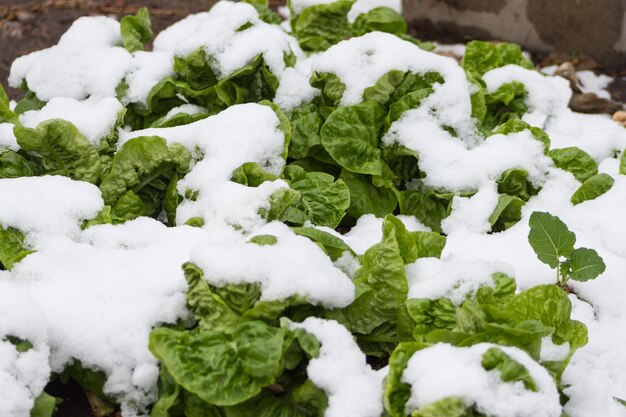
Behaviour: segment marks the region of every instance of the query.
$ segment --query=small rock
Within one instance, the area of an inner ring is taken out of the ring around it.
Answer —
[[[622,109],[622,105],[607,99],[601,98],[593,93],[585,93],[583,94],[574,94],[570,100],[569,107],[574,111],[583,113],[600,114],[613,114]]]
[[[556,70],[554,75],[564,78],[569,81],[572,91],[576,93],[582,93],[578,85],[578,79],[576,74],[576,70],[574,66],[571,62],[565,62],[558,66],[557,70]]]
[[[31,12],[25,11],[21,10],[23,11],[17,11],[15,15],[15,19],[19,22],[26,23],[34,20],[35,18],[35,14]]]
[[[613,114],[612,119],[622,126],[626,128],[626,111],[622,110],[619,110]]]

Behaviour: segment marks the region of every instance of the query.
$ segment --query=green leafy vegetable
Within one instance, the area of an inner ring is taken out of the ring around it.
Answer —
[[[614,180],[609,174],[601,173],[593,176],[584,181],[582,185],[575,191],[570,200],[575,205],[579,204],[585,201],[592,200],[600,196],[608,191],[613,186]]]
[[[120,28],[124,47],[130,52],[133,52],[143,50],[146,43],[150,42],[153,36],[150,15],[148,10],[145,6],[138,10],[137,14],[123,17],[120,21]]]

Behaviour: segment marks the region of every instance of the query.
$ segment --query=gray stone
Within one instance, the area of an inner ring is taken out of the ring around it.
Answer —
[[[431,27],[437,31],[456,32],[487,40],[502,40],[517,43],[532,51],[547,52],[558,50],[572,54],[583,54],[591,57],[607,67],[626,67],[626,0],[403,0],[404,11],[408,21],[413,25]]]

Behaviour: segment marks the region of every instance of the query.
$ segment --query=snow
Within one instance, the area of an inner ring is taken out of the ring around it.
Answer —
[[[388,133],[384,136],[383,141],[388,144],[396,142],[416,152],[420,160],[420,170],[427,175],[422,180],[427,186],[448,191],[460,192],[478,190],[484,183],[496,181],[509,168],[521,168],[528,172],[530,181],[537,185],[543,183],[545,172],[553,162],[544,155],[543,144],[535,139],[528,130],[507,135],[499,134],[490,136],[474,147],[447,132],[434,124],[410,117],[410,111],[392,125]]]
[[[115,97],[115,89],[122,79],[132,60],[132,55],[121,46],[121,37],[119,23],[115,19],[106,17],[83,17],[76,20],[55,46],[20,57],[12,65],[8,84],[17,89],[25,81],[31,91],[34,91],[40,100],[48,101],[55,97],[67,97],[81,100],[91,96],[96,97]]]
[[[546,369],[531,359],[525,352],[515,348],[483,343],[469,347],[455,347],[440,343],[416,352],[411,358],[402,376],[401,381],[411,385],[411,396],[407,403],[408,414],[427,404],[449,397],[462,397],[467,405],[475,405],[479,413],[496,417],[557,417],[561,415],[561,407],[559,403],[559,395],[553,379]],[[497,347],[510,357],[524,366],[539,389],[535,392],[526,389],[521,381],[513,382],[503,382],[498,370],[486,371],[481,364],[483,354],[491,347]]]
[[[176,115],[181,113],[186,114],[192,115],[199,114],[207,112],[206,108],[197,105],[189,104],[184,104],[173,108],[166,114],[165,119],[170,119]]]
[[[13,132],[13,124],[9,123],[0,123],[0,146],[14,151],[19,151],[19,146],[16,141],[16,138]]]
[[[383,379],[387,371],[374,371],[366,362],[366,357],[361,351],[348,330],[337,322],[310,317],[301,323],[292,323],[290,327],[303,329],[317,338],[321,345],[319,357],[311,359],[307,368],[307,375],[315,385],[324,390],[328,397],[328,406],[324,413],[324,417],[380,417],[383,410],[382,400],[383,392]]]
[[[78,101],[74,99],[65,97],[54,97],[42,109],[28,111],[19,116],[19,120],[25,127],[36,128],[38,124],[44,121],[55,119],[62,119],[71,122],[90,142],[96,146],[100,145],[101,139],[111,134],[118,118],[119,113],[123,110],[123,106],[117,99],[110,97],[99,99],[92,98],[82,101]]]
[[[576,73],[582,93],[595,93],[598,97],[611,100],[611,96],[607,89],[608,85],[613,81],[612,77],[602,74],[597,75],[592,71],[579,71]]]
[[[334,73],[346,86],[341,102],[342,106],[362,102],[362,95],[365,88],[373,86],[380,77],[393,70],[423,74],[430,72],[439,72],[445,83],[435,85],[433,93],[423,101],[418,108],[406,112],[404,117],[411,117],[422,120],[425,125],[430,121],[439,125],[448,125],[472,137],[473,127],[471,119],[470,87],[463,69],[453,59],[422,50],[409,42],[387,33],[374,32],[340,42],[327,50],[310,58],[311,71]]]
[[[292,12],[296,15],[298,15],[306,8],[317,5],[334,3],[337,0],[290,0],[289,4]]]
[[[295,39],[285,33],[278,27],[261,21],[255,9],[250,4],[223,1],[218,3],[208,12],[191,15],[162,31],[154,40],[154,50],[168,52],[178,56],[187,56],[199,48],[203,48],[209,56],[213,57],[212,68],[219,80],[224,78],[251,62],[257,55],[262,55],[266,64],[279,79],[286,67],[283,54],[292,52],[299,58],[304,58],[304,55]],[[246,24],[253,25],[243,30],[238,30]]]
[[[0,398],[0,415],[7,417],[29,417],[35,399],[40,395],[50,376],[50,369],[48,358],[50,352],[47,342],[45,318],[35,301],[28,293],[6,279],[11,276],[9,272],[0,271],[0,329]],[[16,337],[24,341],[29,341],[34,347],[24,352],[18,352],[14,345],[6,339],[7,336]]]
[[[74,181],[64,176],[45,176],[43,177],[23,177],[11,179],[0,179],[0,201],[10,201],[12,204],[0,204],[0,226],[17,228],[25,234],[33,234],[31,241],[42,235],[76,235],[80,230],[81,220],[93,218],[103,207],[103,203],[100,192],[97,187],[89,183]]]
[[[246,162],[256,162],[267,171],[276,174],[281,172],[285,162],[281,157],[284,147],[284,134],[278,127],[279,122],[276,115],[270,107],[256,104],[244,104],[230,107],[217,115],[186,125],[168,128],[147,129],[133,132],[123,132],[120,139],[121,144],[134,137],[145,136],[161,136],[171,143],[177,142],[182,144],[191,152],[201,151],[201,158],[187,175],[179,182],[177,187],[180,194],[185,195],[187,190],[197,190],[199,194],[195,201],[185,199],[178,208],[176,224],[182,224],[194,217],[203,217],[207,228],[214,226],[221,227],[226,224],[235,226],[249,232],[266,223],[257,212],[263,208],[268,208],[268,199],[273,193],[282,188],[288,188],[287,183],[281,180],[268,181],[257,187],[249,187],[230,181],[233,171]]]
[[[357,0],[349,11],[347,16],[350,23],[354,23],[359,15],[367,13],[372,10],[379,7],[386,7],[391,9],[399,13],[402,13],[402,0]]]
[[[126,74],[125,78],[128,88],[123,99],[126,103],[140,103],[146,106],[149,93],[153,87],[164,78],[174,76],[175,73],[173,69],[174,61],[172,54],[165,52],[152,52],[138,51],[133,53],[132,60]]]
[[[456,305],[460,305],[466,298],[466,296],[476,291],[479,287],[484,285],[494,287],[492,276],[496,273],[503,273],[512,277],[513,269],[508,264],[496,261],[466,261],[455,255],[450,255],[441,260],[436,258],[420,258],[415,263],[406,265],[405,270],[409,286],[408,299],[419,298],[431,299],[448,298]]]
[[[547,77],[536,71],[527,69],[514,65],[508,65],[489,71],[482,76],[487,86],[487,92],[491,93],[497,90],[502,85],[516,81],[524,84],[527,94],[523,100],[529,111],[521,118],[526,122],[536,127],[545,128],[546,124],[555,113],[566,108],[571,96],[571,92],[568,81],[560,77]]]
[[[356,225],[352,227],[350,231],[339,237],[343,239],[346,244],[358,255],[362,255],[372,246],[380,242],[383,236],[382,231],[383,218],[376,218],[373,214],[367,214],[360,217],[357,221]],[[430,231],[430,228],[421,224],[414,216],[409,216],[399,215],[398,217],[409,231]]]
[[[203,270],[205,279],[217,287],[229,284],[250,283],[260,283],[262,293],[261,300],[282,300],[292,296],[300,296],[314,304],[319,304],[329,307],[343,307],[354,301],[354,286],[349,277],[333,265],[330,259],[316,244],[306,237],[294,235],[283,223],[274,222],[258,230],[255,234],[263,235],[268,234],[278,237],[275,245],[258,245],[253,243],[215,244],[199,247],[192,252],[191,260]]]

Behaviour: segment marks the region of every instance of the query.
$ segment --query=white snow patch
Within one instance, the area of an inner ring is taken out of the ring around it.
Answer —
[[[559,403],[559,395],[553,379],[546,369],[537,363],[520,349],[484,343],[468,347],[455,347],[440,343],[417,352],[411,357],[400,381],[411,385],[411,395],[406,407],[409,414],[423,406],[450,396],[463,398],[468,405],[475,405],[478,412],[495,417],[557,417],[561,415],[561,407]],[[486,371],[481,364],[483,354],[491,347],[497,347],[528,370],[538,389],[537,392],[527,390],[522,382],[503,382],[498,370]]]
[[[16,141],[16,138],[13,132],[14,125],[10,123],[0,123],[0,147],[4,147],[17,152],[20,148]]]
[[[123,109],[122,104],[116,99],[112,97],[108,97],[100,99],[88,99],[84,101],[79,101],[72,98],[62,97],[54,97],[42,109],[28,111],[19,116],[19,120],[25,127],[32,128],[36,128],[38,124],[44,121],[55,119],[62,119],[70,122],[75,125],[80,132],[87,138],[87,140],[96,146],[100,145],[101,139],[111,133],[117,121],[118,115]]]
[[[307,368],[307,375],[315,385],[324,390],[328,397],[328,406],[324,413],[324,417],[379,417],[383,411],[382,399],[383,395],[383,380],[387,371],[374,371],[366,362],[366,358],[347,329],[337,322],[310,317],[301,323],[292,323],[290,328],[301,328],[315,336],[319,341],[321,345],[319,357],[311,359]]]
[[[316,244],[306,237],[296,235],[282,223],[274,222],[258,230],[256,234],[270,234],[276,236],[278,240],[275,245],[258,245],[254,243],[216,244],[202,246],[192,252],[191,260],[203,270],[205,279],[212,284],[218,286],[242,283],[257,283],[261,284],[262,300],[279,300],[298,295],[304,297],[312,303],[319,304],[329,307],[343,307],[354,301],[354,286],[349,278],[341,270],[334,266],[330,259]]]

